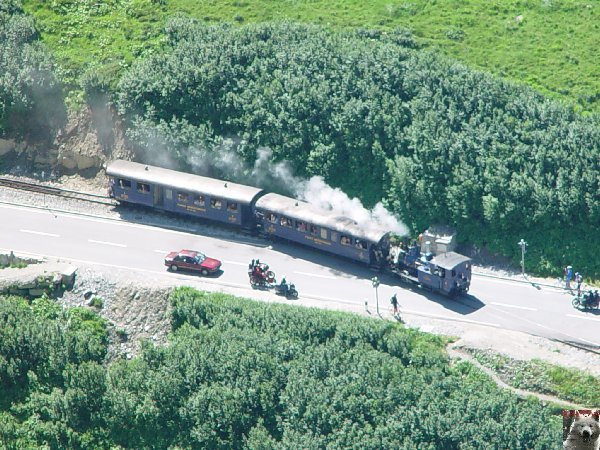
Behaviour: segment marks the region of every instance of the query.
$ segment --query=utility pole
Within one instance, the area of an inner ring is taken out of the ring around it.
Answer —
[[[526,252],[526,247],[528,246],[527,242],[522,239],[518,242],[518,244],[521,248],[522,257],[521,258],[522,275],[525,277],[524,262],[524,256]]]
[[[380,284],[378,277],[373,277],[371,281],[372,281],[372,286],[374,287],[376,295],[376,306],[377,314],[380,315],[379,311],[378,292],[378,288]]]

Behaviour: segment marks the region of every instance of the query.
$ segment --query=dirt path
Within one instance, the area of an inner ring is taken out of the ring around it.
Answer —
[[[526,390],[515,388],[509,385],[500,379],[497,374],[490,369],[484,366],[472,356],[466,352],[465,352],[455,346],[460,345],[460,341],[447,345],[447,351],[450,357],[455,360],[459,359],[467,361],[473,364],[487,374],[500,388],[509,390],[520,397],[526,398],[527,397],[533,396],[542,401],[558,404],[566,409],[573,409],[577,410],[582,409],[586,409],[586,406],[577,404],[561,399],[557,397]]]

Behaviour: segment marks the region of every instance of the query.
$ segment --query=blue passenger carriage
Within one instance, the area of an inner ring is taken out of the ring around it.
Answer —
[[[316,207],[306,202],[272,193],[268,193],[258,199],[255,204],[256,220],[257,226],[263,234],[274,236],[292,241],[374,266],[382,266],[385,262],[384,256],[387,252],[389,232],[380,229],[364,230],[354,221],[347,217],[337,216],[331,212]]]
[[[109,191],[111,196],[119,201],[143,205],[196,217],[233,224],[246,228],[254,227],[252,208],[254,200],[263,193],[262,189],[230,182],[123,160],[116,160],[107,167],[107,174],[109,178]]]

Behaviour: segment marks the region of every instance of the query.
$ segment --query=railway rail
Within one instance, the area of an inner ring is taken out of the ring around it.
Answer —
[[[117,205],[117,202],[113,200],[108,196],[97,194],[66,189],[29,182],[22,181],[11,179],[13,178],[0,177],[0,187],[6,187],[8,188],[54,196],[99,204],[113,206]]]

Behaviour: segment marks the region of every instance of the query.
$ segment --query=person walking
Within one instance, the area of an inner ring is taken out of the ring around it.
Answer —
[[[390,302],[393,307],[393,313],[394,315],[398,314],[398,304],[397,295],[395,294],[391,297]]]

